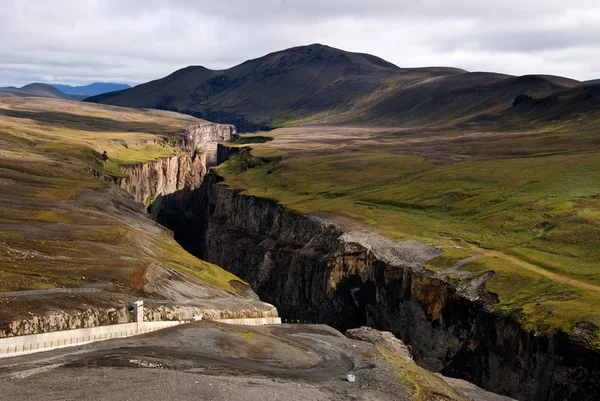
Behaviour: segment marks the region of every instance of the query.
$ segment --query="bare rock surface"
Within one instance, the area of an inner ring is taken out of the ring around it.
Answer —
[[[395,242],[375,232],[357,231],[352,231],[341,235],[340,240],[349,244],[357,244],[373,253],[375,257],[391,266],[403,266],[412,267],[416,269],[420,268],[422,264],[442,254],[442,250],[430,244],[425,243],[413,240]]]
[[[363,400],[367,401],[392,400],[402,401],[419,400],[467,401],[471,399],[447,385],[434,374],[424,371],[429,381],[417,388],[401,376],[402,365],[396,365],[381,354],[376,346],[367,342],[350,340],[331,328],[323,325],[280,325],[256,327],[227,325],[207,322],[197,322],[135,337],[111,340],[82,346],[0,360],[0,398],[14,401],[55,399],[66,400],[104,400],[108,399],[141,400],[257,400]],[[345,378],[350,373],[356,376],[356,382],[350,383]]]
[[[390,332],[377,330],[369,327],[364,326],[359,328],[347,330],[345,334],[348,338],[356,340],[368,342],[378,346],[381,346],[394,353],[408,360],[413,361],[411,349],[410,347],[405,345],[402,341],[397,338]]]

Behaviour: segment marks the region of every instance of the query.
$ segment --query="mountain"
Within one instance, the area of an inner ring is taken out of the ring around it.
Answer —
[[[85,100],[107,104],[176,110],[218,122],[224,120],[234,122],[243,130],[245,125],[263,126],[308,116],[321,112],[350,107],[358,98],[371,96],[398,82],[441,75],[458,74],[465,71],[450,68],[402,69],[380,58],[365,54],[347,52],[326,46],[316,44],[276,52],[260,58],[248,61],[227,70],[217,71],[197,66],[184,68],[164,78],[117,93],[97,96]]]
[[[554,93],[580,85],[581,82],[561,77],[542,75],[529,75],[517,77],[503,74],[483,72],[474,72],[457,75],[452,75],[415,82],[398,89],[368,108],[365,114],[353,120],[399,125],[422,125],[452,123],[458,123],[480,115],[496,114],[512,107],[516,97],[522,95],[536,97],[544,97]]]
[[[494,118],[498,121],[505,123],[525,123],[529,125],[552,126],[567,125],[572,129],[585,127],[595,129],[600,118],[600,82],[595,83],[585,83],[576,87],[558,92],[545,97],[538,98],[529,96],[520,98],[511,108],[506,110]]]
[[[164,78],[121,91],[88,98],[86,101],[122,106],[154,108],[178,111],[217,122],[229,122],[237,125],[242,131],[260,128],[309,123],[360,123],[366,121],[390,125],[403,125],[432,123],[431,117],[435,115],[436,121],[463,121],[483,113],[495,113],[511,107],[514,100],[520,94],[541,97],[579,85],[579,81],[558,77],[538,75],[519,77],[494,73],[470,72],[450,67],[402,68],[372,55],[348,52],[318,44],[278,51],[225,70],[217,71],[198,66],[192,66],[179,70]]]
[[[85,96],[93,96],[109,92],[117,91],[131,88],[132,87],[126,84],[110,83],[105,83],[98,82],[83,86],[74,86],[58,84],[53,84],[51,85],[66,94]]]
[[[12,87],[0,88],[0,97],[40,97],[61,99],[74,100],[82,100],[84,97],[73,95],[69,95],[62,92],[49,84],[39,83],[34,83],[18,88]]]

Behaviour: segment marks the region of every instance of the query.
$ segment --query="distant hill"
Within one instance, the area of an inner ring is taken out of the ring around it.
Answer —
[[[125,84],[111,83],[103,83],[98,82],[83,86],[75,86],[56,84],[51,85],[56,88],[62,92],[66,94],[86,96],[92,96],[110,92],[122,90],[131,88],[131,86]]]
[[[12,87],[0,88],[0,97],[40,97],[61,99],[74,100],[81,100],[85,97],[65,94],[49,84],[39,83],[33,83],[19,88]]]
[[[241,131],[285,125],[312,123],[376,123],[388,125],[413,125],[445,121],[460,122],[482,113],[496,113],[511,107],[514,100],[520,94],[541,97],[579,85],[579,81],[559,77],[536,75],[520,77],[491,73],[469,72],[459,69],[446,67],[402,68],[372,55],[348,52],[318,44],[278,51],[225,70],[217,71],[198,66],[183,68],[164,78],[121,91],[88,98],[86,101],[122,106],[154,108],[179,111],[217,122],[235,123]]]
[[[541,75],[529,75],[518,77],[503,74],[482,72],[474,72],[457,75],[452,75],[413,82],[392,92],[357,117],[346,116],[350,120],[375,122],[383,124],[406,125],[419,125],[453,123],[458,123],[483,114],[496,114],[512,107],[516,97],[523,94],[534,97],[544,97],[554,93],[580,85],[579,81],[560,77]]]
[[[515,105],[496,116],[494,120],[505,123],[526,123],[531,126],[536,124],[542,126],[552,125],[556,126],[568,124],[570,128],[588,126],[596,129],[600,116],[600,81],[596,83],[585,83],[570,89],[554,93],[548,96],[538,98],[534,97],[523,97]]]

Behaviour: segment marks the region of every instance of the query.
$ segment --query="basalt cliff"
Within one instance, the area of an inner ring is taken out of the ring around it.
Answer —
[[[490,312],[496,296],[485,292],[483,285],[492,272],[460,285],[454,285],[422,268],[424,263],[442,252],[432,245],[411,241],[396,243],[376,234],[364,232],[345,232],[325,219],[297,214],[270,200],[246,195],[223,185],[215,172],[208,174],[199,188],[182,190],[167,196],[159,196],[150,209],[154,220],[174,230],[176,239],[197,256],[221,266],[247,281],[263,301],[275,304],[282,318],[323,323],[344,330],[365,325],[392,332],[410,347],[418,364],[448,376],[463,378],[489,390],[523,400],[592,400],[600,390],[600,354],[583,342],[562,333],[546,334],[523,330],[516,317]]]

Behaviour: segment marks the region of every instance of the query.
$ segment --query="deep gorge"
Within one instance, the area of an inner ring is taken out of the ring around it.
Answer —
[[[412,347],[415,359],[420,365],[448,376],[463,378],[491,391],[523,400],[592,400],[600,390],[600,354],[584,343],[563,333],[544,335],[524,330],[515,317],[490,312],[488,308],[494,297],[482,292],[475,297],[422,269],[421,264],[436,256],[436,247],[414,242],[395,245],[379,236],[363,233],[346,233],[327,221],[291,212],[272,200],[248,196],[222,185],[219,175],[211,171],[197,188],[187,186],[172,193],[158,195],[149,209],[154,220],[174,231],[176,239],[193,254],[228,270],[248,282],[263,301],[275,304],[282,318],[324,323],[341,330],[364,325],[390,331]]]

